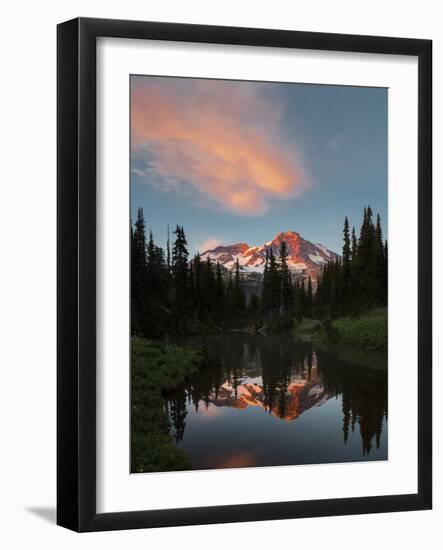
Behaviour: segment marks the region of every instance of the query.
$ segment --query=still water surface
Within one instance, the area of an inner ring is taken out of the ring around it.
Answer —
[[[317,348],[310,342],[302,342],[290,335],[263,335],[233,334],[194,339],[190,338],[179,340],[180,345],[205,345],[208,360],[202,370],[179,389],[164,398],[170,421],[170,431],[178,445],[185,449],[195,469],[288,465],[375,460],[387,460],[387,367],[386,355],[375,352]]]

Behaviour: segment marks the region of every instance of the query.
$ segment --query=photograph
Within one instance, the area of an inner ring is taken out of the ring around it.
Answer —
[[[167,2],[24,2],[4,6],[2,116],[6,150],[2,163],[2,346],[2,423],[1,483],[2,525],[0,547],[10,550],[33,549],[39,539],[47,550],[97,550],[98,540],[109,550],[136,549],[224,550],[230,544],[262,550],[274,546],[326,547],[330,550],[373,550],[374,544],[403,550],[439,547],[443,522],[443,485],[433,475],[443,459],[443,430],[439,429],[443,386],[443,294],[437,285],[443,278],[443,222],[443,184],[443,154],[443,96],[443,28],[437,2],[370,4],[351,10],[348,0],[298,3],[214,2],[171,0]]]
[[[130,163],[131,473],[376,461],[388,459],[387,346],[388,295],[387,184],[387,132],[388,92],[387,88],[130,75]]]

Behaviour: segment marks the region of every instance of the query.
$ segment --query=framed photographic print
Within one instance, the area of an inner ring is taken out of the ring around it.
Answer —
[[[58,26],[58,524],[77,531],[89,531],[430,509],[432,504],[431,265],[431,166],[432,44],[426,40],[80,18]]]

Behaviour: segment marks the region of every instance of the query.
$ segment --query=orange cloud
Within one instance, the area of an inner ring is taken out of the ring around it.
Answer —
[[[131,124],[132,158],[144,162],[142,171],[137,167],[138,172],[148,182],[162,187],[166,190],[187,191],[192,190],[214,205],[244,215],[255,215],[266,211],[273,199],[285,199],[295,196],[303,187],[303,177],[294,147],[289,148],[284,141],[281,129],[281,120],[284,113],[279,102],[264,93],[271,85],[257,83],[144,77],[133,77],[131,91]]]

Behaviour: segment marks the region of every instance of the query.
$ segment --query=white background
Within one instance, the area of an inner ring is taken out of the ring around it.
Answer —
[[[2,260],[0,293],[1,367],[4,374],[0,388],[0,412],[2,435],[0,466],[0,541],[7,548],[41,547],[52,548],[95,548],[100,543],[111,549],[129,545],[140,547],[221,548],[254,544],[254,548],[268,548],[272,545],[294,545],[317,548],[325,546],[331,549],[390,547],[409,548],[441,544],[441,475],[434,469],[436,494],[434,511],[395,514],[163,529],[159,530],[77,535],[54,526],[55,486],[55,59],[55,23],[78,15],[296,29],[305,30],[432,38],[434,42],[434,136],[435,281],[442,278],[441,253],[437,256],[443,225],[437,218],[442,206],[443,144],[443,42],[442,15],[438,1],[366,2],[341,1],[281,2],[234,1],[212,2],[186,0],[153,3],[76,0],[62,3],[36,2],[9,3],[2,11],[2,76],[0,109],[1,151],[0,247]],[[435,396],[440,395],[443,388],[439,365],[442,361],[440,341],[435,340]],[[437,338],[442,329],[440,309],[443,305],[440,289],[435,289],[435,313],[434,330]],[[442,463],[441,429],[435,431],[435,464]],[[436,421],[441,413],[441,403],[435,402]]]

